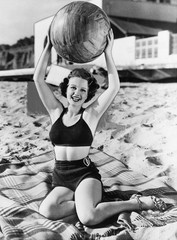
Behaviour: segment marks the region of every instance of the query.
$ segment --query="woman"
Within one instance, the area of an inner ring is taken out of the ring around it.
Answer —
[[[112,55],[112,50],[114,39],[112,30],[110,30],[107,39],[107,45],[104,52],[108,73],[108,80],[109,84],[107,89],[94,101],[84,109],[82,105],[93,97],[98,87],[96,81],[90,73],[83,69],[77,69],[72,71],[66,79],[60,84],[61,92],[67,99],[69,107],[65,108],[60,101],[56,99],[53,93],[44,80],[48,61],[52,46],[49,35],[47,43],[36,68],[34,76],[34,80],[40,97],[50,116],[52,124],[50,135],[51,140],[53,144],[56,159],[53,175],[53,189],[44,200],[41,205],[39,211],[42,215],[52,220],[63,219],[68,222],[72,222],[76,215],[83,224],[89,226],[95,225],[114,215],[126,211],[130,211],[142,209],[151,209],[155,208],[154,201],[151,197],[142,197],[133,198],[127,201],[109,202],[102,202],[103,187],[101,182],[101,178],[98,171],[89,158],[89,151],[91,146],[98,122],[103,114],[108,108],[119,91],[120,85],[119,79]]]

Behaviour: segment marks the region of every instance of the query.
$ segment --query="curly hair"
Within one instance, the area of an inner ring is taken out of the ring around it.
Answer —
[[[96,79],[90,73],[90,72],[83,68],[77,68],[73,70],[72,70],[66,79],[65,77],[61,83],[60,82],[59,89],[61,90],[61,94],[65,97],[66,97],[66,93],[69,81],[70,78],[75,77],[79,77],[84,79],[88,81],[88,88],[89,86],[88,96],[85,102],[87,102],[92,99],[95,95],[98,88],[99,88],[99,84],[98,84]]]

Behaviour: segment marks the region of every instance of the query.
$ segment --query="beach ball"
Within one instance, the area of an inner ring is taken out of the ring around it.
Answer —
[[[104,11],[96,5],[89,2],[81,1],[75,1],[68,4],[59,10],[55,15],[52,21],[50,28],[50,32],[51,40],[52,44],[58,55],[67,60],[76,63],[84,63],[92,61],[102,54],[105,49],[107,42],[107,35],[110,28],[110,22],[108,17]]]

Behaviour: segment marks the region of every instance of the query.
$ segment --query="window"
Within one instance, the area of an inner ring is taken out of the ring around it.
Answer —
[[[157,45],[158,43],[158,39],[155,39],[154,41],[154,45]]]
[[[152,58],[152,48],[148,48],[148,58]]]
[[[142,44],[142,46],[146,46],[146,41],[143,41]]]
[[[146,49],[142,49],[142,58],[146,58]]]
[[[158,47],[154,48],[154,57],[157,58],[158,56],[158,48],[156,48]]]
[[[136,59],[140,59],[140,50],[136,50]]]
[[[136,47],[140,47],[140,42],[136,41]]]

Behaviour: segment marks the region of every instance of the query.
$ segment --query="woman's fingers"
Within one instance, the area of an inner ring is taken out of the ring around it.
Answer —
[[[135,225],[131,223],[132,222],[127,220],[123,219],[125,220],[119,220],[116,222],[124,227],[129,229],[130,230],[134,231],[136,227]]]
[[[132,224],[130,217],[130,213],[121,213],[118,218],[118,219],[117,223],[125,227],[125,228],[129,228],[127,229],[134,231],[136,227],[136,225]]]

